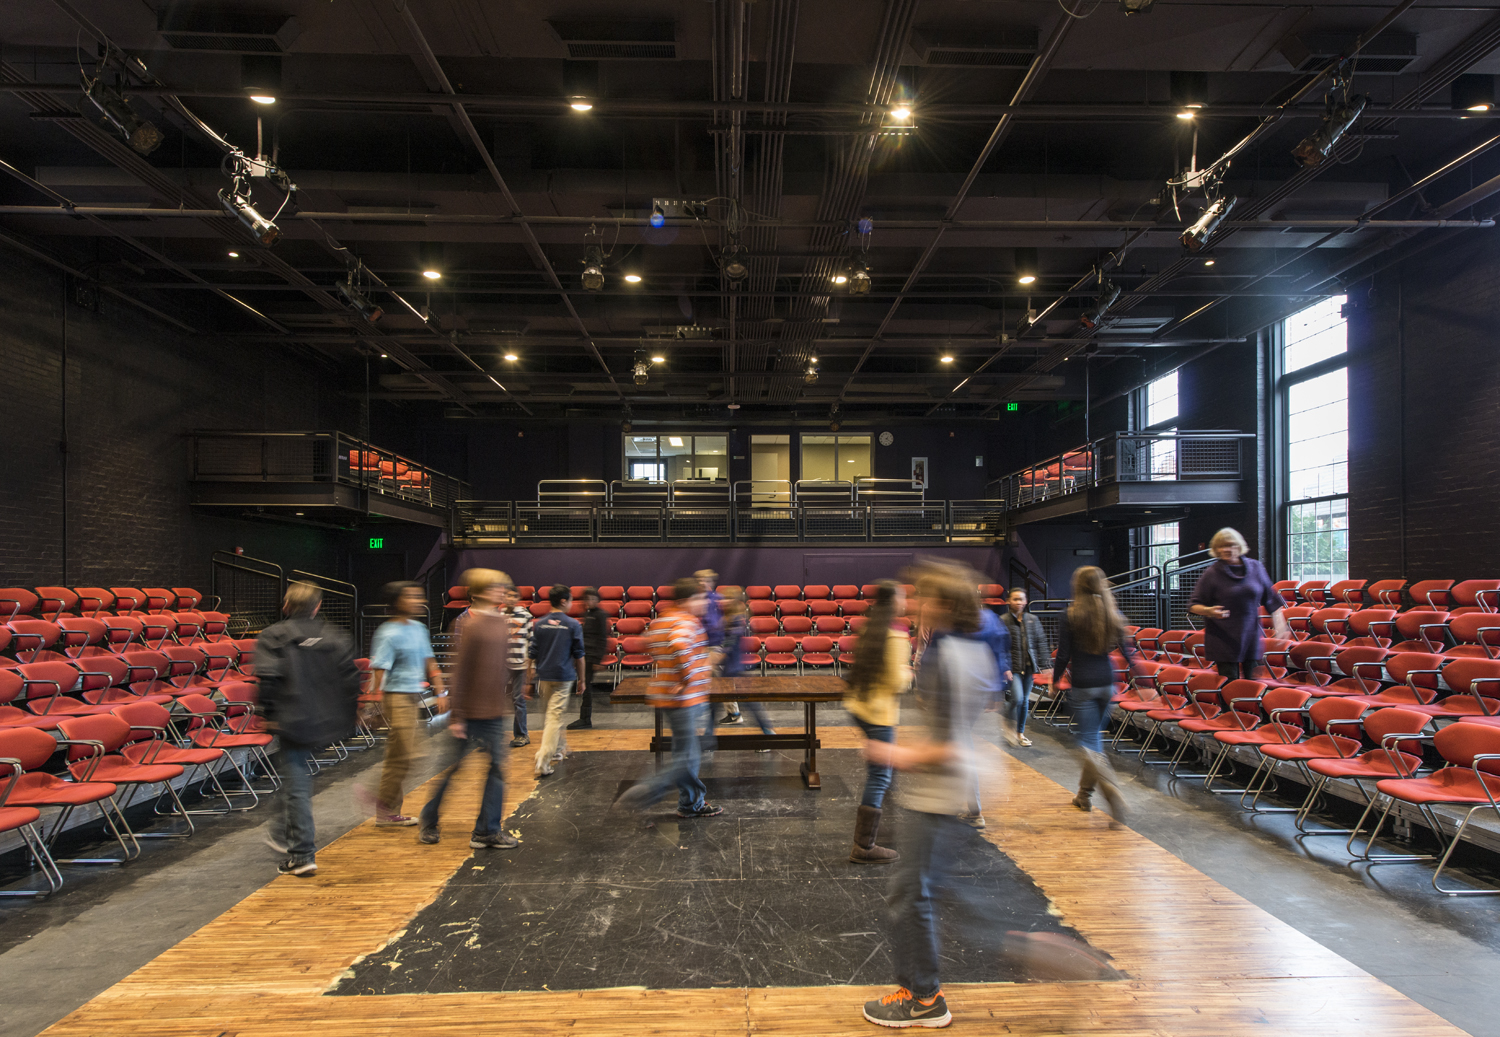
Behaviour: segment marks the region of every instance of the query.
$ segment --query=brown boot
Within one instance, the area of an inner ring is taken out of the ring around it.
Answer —
[[[1117,784],[1114,772],[1107,756],[1101,752],[1089,752],[1088,755],[1094,767],[1094,780],[1105,799],[1114,818],[1122,822],[1126,817],[1127,809]]]
[[[1085,812],[1092,811],[1091,797],[1096,785],[1098,774],[1097,766],[1091,754],[1083,752],[1083,764],[1079,789],[1072,802],[1075,807]]]
[[[853,847],[849,859],[855,863],[885,863],[893,861],[899,857],[899,853],[891,849],[874,845],[881,817],[882,811],[878,808],[861,805],[858,809]]]

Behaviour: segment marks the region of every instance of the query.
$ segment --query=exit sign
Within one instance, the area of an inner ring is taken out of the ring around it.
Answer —
[[[1015,412],[1019,410],[1019,402],[1007,402],[1006,406],[1007,412]]]
[[[374,550],[383,549],[383,538],[377,538],[373,537],[369,539],[369,549]]]

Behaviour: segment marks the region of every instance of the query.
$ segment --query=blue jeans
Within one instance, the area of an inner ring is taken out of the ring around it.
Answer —
[[[526,670],[506,670],[507,691],[512,697],[514,709],[513,734],[515,738],[528,738],[528,718],[524,693],[526,678]]]
[[[749,712],[760,727],[763,734],[772,734],[776,733],[763,703],[755,701],[746,701],[742,704],[745,710]]]
[[[702,749],[699,733],[709,719],[707,712],[710,707],[706,703],[690,706],[664,709],[671,730],[672,740],[671,765],[641,783],[647,789],[642,806],[653,805],[663,797],[669,788],[675,785],[679,789],[678,810],[697,810],[705,805],[706,787],[699,777]]]
[[[940,991],[939,950],[934,893],[941,890],[965,828],[955,816],[914,812],[907,814],[900,841],[901,853],[888,895],[888,922],[897,984],[908,989],[918,998],[928,998]]]
[[[316,750],[306,747],[290,745],[284,742],[280,745],[283,764],[281,769],[285,796],[285,808],[281,823],[272,829],[288,850],[289,856],[298,860],[312,860],[315,855],[315,831],[311,805],[312,781],[310,762]]]
[[[1029,703],[1035,675],[1031,673],[1024,674],[1014,671],[1010,684],[1011,716],[1017,736],[1024,733],[1029,713]]]
[[[893,773],[892,768],[867,760],[867,769],[861,805],[881,809],[886,794],[892,783]],[[856,716],[855,720],[869,740],[890,743],[895,743],[895,730],[892,726],[871,724]]]
[[[492,718],[465,721],[467,737],[460,739],[448,733],[445,740],[443,767],[432,795],[421,811],[420,819],[423,829],[438,828],[442,801],[452,777],[470,751],[482,750],[490,757],[479,813],[473,829],[474,834],[486,836],[499,833],[504,816],[504,765],[506,757],[505,717]]]
[[[1070,687],[1068,694],[1078,745],[1084,750],[1102,752],[1102,732],[1112,707],[1113,688],[1107,686],[1092,688]]]

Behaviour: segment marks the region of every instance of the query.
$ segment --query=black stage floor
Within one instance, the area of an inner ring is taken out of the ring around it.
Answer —
[[[714,753],[704,767],[710,801],[726,807],[721,817],[679,822],[671,796],[643,822],[607,809],[624,782],[638,778],[644,763],[640,752],[585,752],[569,758],[507,824],[523,841],[514,851],[479,851],[465,863],[432,906],[419,913],[402,937],[356,964],[332,993],[346,995],[581,989],[627,986],[661,988],[883,984],[892,981],[883,899],[893,866],[854,865],[847,860],[864,763],[855,749],[820,752],[823,791],[805,790],[788,756]],[[968,828],[942,908],[944,981],[1022,981],[1035,975],[1036,956],[1017,953],[1012,931],[1078,936],[1052,916],[1046,896],[1004,855]],[[900,848],[900,811],[888,808],[881,842]],[[471,817],[446,817],[444,839],[467,838]]]

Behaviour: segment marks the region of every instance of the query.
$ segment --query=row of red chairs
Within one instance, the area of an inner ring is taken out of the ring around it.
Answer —
[[[1363,579],[1337,581],[1317,579],[1308,581],[1285,580],[1274,583],[1273,587],[1289,605],[1305,604],[1320,607],[1337,604],[1350,606],[1356,609],[1373,607],[1429,609],[1462,611],[1467,610],[1500,612],[1500,580],[1424,580],[1408,585],[1405,579],[1394,579],[1371,582]]]
[[[858,638],[855,634],[833,637],[818,635],[799,637],[787,636],[747,636],[740,639],[741,663],[747,668],[756,668],[762,676],[775,669],[793,670],[799,675],[816,670],[841,673],[852,664]],[[654,659],[649,653],[649,643],[643,636],[628,636],[620,639],[611,638],[607,655],[601,664],[607,669],[612,668],[618,679],[629,673],[651,673],[654,669]]]
[[[188,645],[214,643],[233,639],[228,630],[231,617],[224,613],[191,611],[93,617],[58,616],[55,620],[35,619],[15,619],[0,625],[0,651],[8,650],[27,661],[35,661],[39,653],[71,657],[108,651],[117,654],[139,645],[158,649],[169,645]]]
[[[876,592],[876,584],[861,585],[757,585],[744,588],[751,615],[857,615],[866,611]],[[632,586],[608,585],[598,587],[601,609],[611,616],[649,618],[655,614],[655,604],[673,599],[673,586]],[[525,585],[516,587],[520,603],[533,609],[534,614],[542,614],[547,608],[550,586],[536,587]],[[444,609],[461,610],[469,607],[468,589],[462,586],[453,586],[446,593]],[[996,605],[1004,603],[1004,587],[996,583],[977,587],[986,604]],[[574,586],[569,589],[573,600],[567,612],[576,618],[582,614],[584,586]],[[907,585],[908,596],[914,590]]]
[[[136,615],[164,612],[177,608],[194,611],[205,597],[194,588],[77,587],[48,586],[31,589],[18,587],[0,588],[0,621],[28,617],[35,613],[48,620],[75,614],[96,617],[109,613]]]

